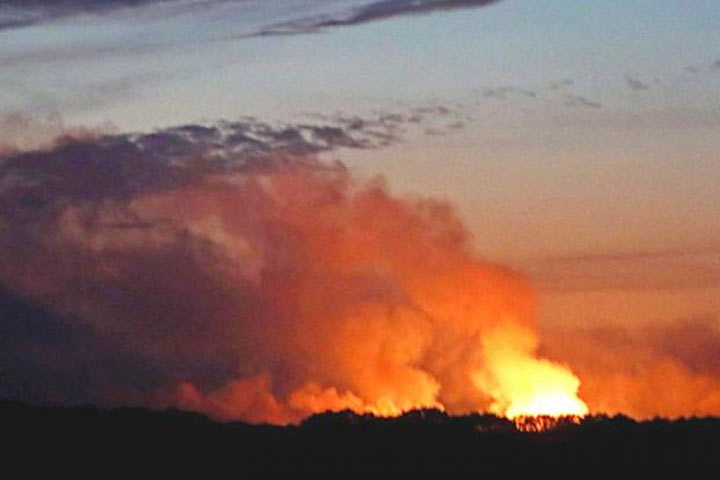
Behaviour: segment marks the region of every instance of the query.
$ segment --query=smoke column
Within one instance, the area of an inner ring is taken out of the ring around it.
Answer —
[[[35,359],[35,365],[51,365],[79,383],[73,401],[179,407],[204,412],[221,419],[239,419],[253,422],[292,423],[318,411],[347,409],[390,416],[419,407],[437,407],[452,413],[488,411],[510,416],[531,413],[586,413],[587,407],[576,396],[580,381],[564,366],[536,357],[537,342],[533,322],[535,297],[526,280],[508,269],[479,260],[471,248],[471,239],[448,205],[426,198],[409,199],[392,196],[379,180],[358,183],[340,164],[329,165],[307,157],[301,161],[266,163],[254,169],[200,175],[190,181],[122,196],[92,195],[63,202],[53,198],[38,214],[5,213],[1,281],[10,291],[50,311],[62,327],[73,332],[75,345],[54,345]],[[73,366],[52,364],[66,355],[65,349],[73,350]],[[61,392],[47,398],[67,401]]]
[[[720,333],[714,316],[652,327],[616,326],[544,326],[541,343],[534,322],[536,296],[525,277],[477,257],[472,239],[449,205],[432,199],[394,196],[379,179],[359,182],[342,164],[320,159],[343,148],[377,148],[396,141],[401,117],[386,114],[377,118],[337,118],[296,125],[271,125],[252,119],[208,125],[186,125],[143,134],[102,134],[97,130],[69,128],[56,118],[40,123],[18,115],[0,121],[10,138],[0,142],[0,398],[44,404],[134,405],[191,409],[217,418],[286,424],[329,409],[395,415],[412,408],[433,407],[456,413],[486,411],[510,417],[532,414],[622,413],[640,418],[719,414],[720,388],[717,359]]]

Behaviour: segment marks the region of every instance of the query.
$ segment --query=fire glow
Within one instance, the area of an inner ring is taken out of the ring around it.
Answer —
[[[107,201],[67,207],[45,220],[54,236],[37,240],[34,255],[4,269],[4,274],[19,289],[97,332],[109,349],[117,348],[155,371],[151,390],[119,385],[109,389],[113,402],[199,410],[219,419],[282,424],[295,423],[316,412],[345,410],[393,417],[413,409],[436,408],[454,414],[489,412],[505,417],[583,415],[589,411],[578,395],[579,380],[566,366],[538,357],[534,323],[535,295],[525,279],[511,270],[477,259],[465,229],[446,204],[424,199],[409,200],[390,195],[380,183],[358,184],[342,169],[299,167],[283,170],[209,179],[170,191],[140,195],[126,203]],[[139,339],[130,346],[125,338]]]

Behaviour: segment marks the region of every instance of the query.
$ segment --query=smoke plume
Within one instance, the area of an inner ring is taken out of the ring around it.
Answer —
[[[543,333],[542,352],[552,358],[562,358],[582,380],[580,394],[587,400],[592,412],[614,414],[622,413],[640,419],[648,419],[659,416],[670,418],[717,415],[720,411],[720,329],[716,318],[705,317],[686,320],[677,320],[671,324],[635,326],[600,326],[592,328],[557,328]]]
[[[60,122],[34,123],[19,116],[4,121],[15,133],[0,155],[0,398],[42,403],[178,407],[207,413],[217,418],[286,424],[329,409],[394,415],[413,408],[434,407],[453,413],[487,411],[507,416],[596,412],[623,413],[638,417],[704,415],[720,413],[717,355],[720,343],[716,320],[709,318],[650,329],[544,328],[541,346],[533,320],[536,300],[532,287],[520,274],[478,258],[471,238],[449,204],[428,198],[394,196],[380,178],[360,182],[340,163],[325,158],[346,148],[376,148],[399,140],[403,119],[385,116],[371,119],[336,117],[298,125],[273,125],[251,119],[208,125],[186,125],[143,134],[107,134],[86,130],[66,130]]]
[[[12,154],[2,159],[2,264],[0,280],[6,289],[6,326],[19,316],[47,323],[47,327],[7,326],[0,395],[44,402],[174,406],[205,412],[217,418],[278,423],[295,422],[316,411],[348,409],[391,416],[418,407],[438,407],[453,413],[489,410],[500,414],[551,413],[544,404],[559,397],[566,413],[584,413],[585,405],[574,396],[580,382],[565,367],[536,357],[537,340],[533,324],[534,294],[525,280],[508,269],[477,259],[467,232],[448,204],[425,198],[401,198],[390,193],[380,180],[357,182],[341,164],[321,161],[316,154],[333,148],[366,146],[358,132],[309,126],[277,129],[252,123],[221,127],[184,127],[143,135],[118,135],[63,142],[48,150]],[[47,377],[64,379],[45,384]]]

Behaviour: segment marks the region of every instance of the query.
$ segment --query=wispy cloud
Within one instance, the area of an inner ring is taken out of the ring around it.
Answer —
[[[362,6],[335,13],[293,20],[270,26],[257,34],[261,36],[311,33],[325,28],[358,25],[400,16],[421,14],[466,8],[481,7],[497,3],[501,0],[382,0],[368,3]]]
[[[590,108],[597,109],[603,106],[600,102],[593,100],[575,92],[573,88],[575,84],[575,80],[566,78],[533,88],[521,87],[513,85],[505,85],[486,87],[480,90],[479,95],[488,99],[505,100],[520,99],[524,98],[529,99],[539,99],[543,98],[553,102],[559,102],[567,107],[578,108]]]
[[[688,65],[684,68],[685,72],[695,75],[706,73],[710,73],[720,71],[720,58],[716,59],[716,60],[709,63]]]
[[[347,7],[331,12],[330,11],[307,17],[299,15],[295,18],[270,25],[248,36],[256,36],[298,34],[317,31],[324,28],[357,25],[399,16],[431,13],[435,11],[442,11],[466,8],[480,7],[496,3],[501,0],[386,0],[374,1],[366,0],[362,2],[348,2]],[[0,0],[0,29],[25,26],[43,21],[81,13],[106,13],[120,8],[141,6],[156,3],[222,3],[242,0]]]
[[[483,97],[490,98],[505,99],[509,96],[517,95],[536,99],[537,95],[534,91],[510,85],[504,85],[506,86],[492,87],[486,87],[481,90],[481,94]]]
[[[632,90],[636,91],[640,91],[647,90],[650,88],[648,84],[634,77],[628,75],[625,78],[627,86]]]
[[[0,0],[0,29],[21,27],[65,16],[81,13],[101,13],[124,7],[133,7],[151,3],[170,2],[180,2],[184,0]]]
[[[575,82],[573,79],[566,78],[559,80],[550,82],[547,87],[550,90],[559,90],[567,88],[573,86]]]
[[[618,290],[661,290],[666,291],[719,286],[720,282],[720,247],[695,250],[676,250],[580,255],[549,258],[527,262],[519,266],[533,277],[540,290],[553,292]]]
[[[591,108],[596,109],[602,108],[602,104],[596,101],[594,101],[583,96],[578,94],[566,93],[564,96],[564,104],[569,107]]]

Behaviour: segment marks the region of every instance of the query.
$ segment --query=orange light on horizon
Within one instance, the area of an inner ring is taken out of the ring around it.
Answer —
[[[575,396],[562,392],[555,392],[550,391],[539,393],[522,402],[514,404],[505,412],[505,416],[510,419],[525,416],[550,416],[554,417],[569,416],[584,416],[588,414],[588,408],[584,402]]]

